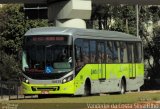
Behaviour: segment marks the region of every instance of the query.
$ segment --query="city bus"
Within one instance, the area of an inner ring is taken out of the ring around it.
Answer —
[[[117,92],[123,94],[127,91],[138,90],[144,83],[144,75],[143,52],[143,48],[141,39],[131,35],[120,32],[113,31],[109,31],[86,29],[66,28],[58,27],[43,27],[39,28],[34,28],[25,33],[23,44],[22,59],[22,83],[23,91],[24,95],[38,95],[38,96],[50,94],[58,94],[78,95],[87,96],[93,94],[108,93]]]

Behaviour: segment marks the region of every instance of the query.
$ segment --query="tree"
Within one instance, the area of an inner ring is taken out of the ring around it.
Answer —
[[[94,7],[92,13],[91,20],[93,23],[91,24],[97,24],[95,23],[97,22],[99,28],[97,29],[111,30],[116,31],[127,32],[125,33],[136,35],[136,13],[135,6],[119,5],[115,6],[107,5],[103,4],[105,5],[95,6],[97,5],[92,6]],[[93,25],[93,29],[95,26]]]
[[[20,72],[20,63],[21,63],[17,57],[17,55],[22,48],[22,45],[23,37],[25,33],[28,29],[37,27],[46,26],[48,25],[47,20],[29,20],[25,19],[25,16],[22,9],[23,5],[15,5],[9,4],[11,5],[4,5],[0,10],[0,38],[1,46],[0,44],[1,56],[1,62],[0,73],[3,73],[2,76],[3,79],[8,79],[15,76],[13,75],[17,75],[18,72]]]

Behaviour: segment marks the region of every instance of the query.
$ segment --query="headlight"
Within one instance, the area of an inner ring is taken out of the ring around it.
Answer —
[[[62,83],[65,83],[70,81],[73,80],[73,74],[67,77],[62,80]]]
[[[29,80],[27,79],[24,81],[27,83],[29,83]]]
[[[28,84],[29,84],[29,80],[24,77],[23,76],[22,82],[24,82]]]

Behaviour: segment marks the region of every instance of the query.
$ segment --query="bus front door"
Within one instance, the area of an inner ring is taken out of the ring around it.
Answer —
[[[129,67],[129,78],[131,79],[135,79],[136,77],[136,64],[134,62],[135,58],[134,53],[134,45],[131,43],[129,43],[128,46],[128,53]]]
[[[98,77],[101,82],[102,80],[102,82],[106,80],[106,75],[105,71],[106,73],[105,62],[105,46],[104,42],[99,42],[97,45],[97,51],[98,49],[97,55],[98,67],[99,73]]]

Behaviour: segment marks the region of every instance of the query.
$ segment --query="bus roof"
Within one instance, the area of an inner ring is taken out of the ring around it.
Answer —
[[[104,39],[117,40],[134,41],[141,41],[141,39],[136,37],[137,36],[135,36],[128,34],[120,32],[113,31],[101,30],[85,29],[73,28],[57,27],[39,27],[41,28],[36,28],[30,29],[30,30],[26,32],[25,36],[29,36],[42,35],[72,35],[74,39],[75,38],[90,38],[92,37],[94,39]]]

